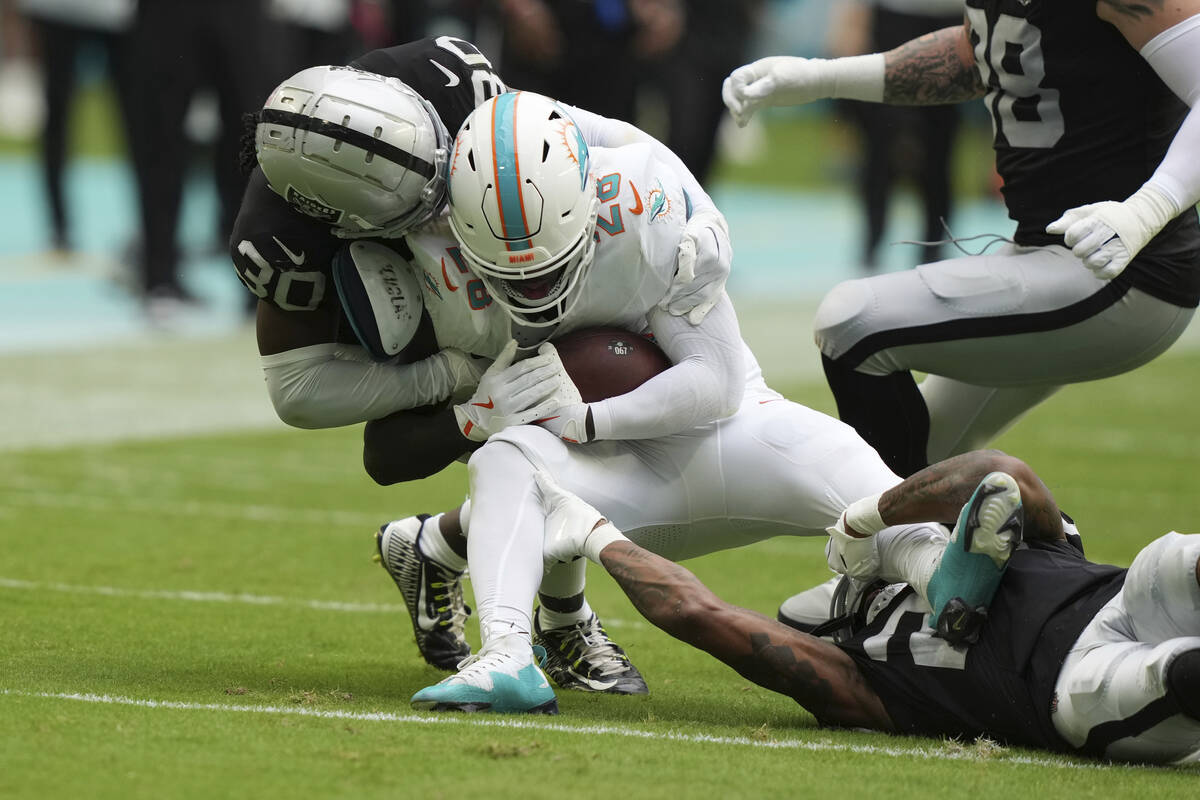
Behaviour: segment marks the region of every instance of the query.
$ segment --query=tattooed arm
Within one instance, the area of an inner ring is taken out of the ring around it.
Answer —
[[[983,97],[986,91],[975,63],[966,22],[962,26],[950,27],[918,37],[890,51],[885,54],[884,103],[900,105],[927,105],[950,104]]]
[[[1027,464],[998,450],[979,450],[953,457],[929,466],[881,495],[878,505],[880,515],[888,526],[934,520],[952,524],[984,476],[994,471],[1003,471],[1014,477],[1020,486],[1025,518],[1025,538],[1051,540],[1063,538],[1062,518],[1051,492]]]
[[[644,617],[666,633],[716,657],[758,685],[793,698],[824,724],[892,731],[894,727],[879,698],[865,680],[853,660],[837,646],[795,630],[755,612],[736,607],[722,601],[685,568],[660,557],[623,538],[606,545],[599,553],[600,561]]]
[[[831,59],[816,59],[782,56],[767,57],[735,69],[722,84],[722,98],[738,125],[744,126],[760,107],[804,104],[825,98],[839,98],[904,105],[934,105],[955,103],[984,96],[985,90],[975,63],[966,21],[963,25],[944,29],[915,39],[889,52]]]

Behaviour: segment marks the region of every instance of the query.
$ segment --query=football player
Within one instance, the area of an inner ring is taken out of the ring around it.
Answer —
[[[540,472],[536,480],[547,511],[545,557],[551,564],[583,555],[609,572],[644,616],[667,633],[722,660],[748,680],[794,699],[824,725],[968,740],[984,737],[1003,743],[1133,762],[1176,763],[1200,760],[1200,554],[1200,535],[1166,534],[1140,551],[1128,569],[1090,563],[1066,538],[1030,542],[1011,555],[1005,581],[991,602],[989,623],[971,648],[954,648],[928,626],[930,576],[938,559],[956,545],[924,526],[893,528],[877,535],[879,583],[849,600],[835,644],[721,601],[691,573],[632,542],[596,510]],[[994,451],[956,457],[923,470],[884,494],[878,506],[888,525],[946,514],[967,496],[955,533],[981,533],[1024,505],[1052,518],[1057,514],[1049,491],[1024,463]],[[997,485],[1020,488],[1016,494],[990,492]]]
[[[831,96],[904,105],[929,105],[983,98],[993,119],[995,160],[1007,209],[1018,225],[1012,242],[996,252],[921,265],[914,270],[843,282],[824,298],[815,317],[815,334],[840,418],[855,427],[897,474],[906,475],[947,456],[983,446],[1064,385],[1129,372],[1164,352],[1187,327],[1200,300],[1200,229],[1195,208],[1200,189],[1200,0],[1029,2],[967,0],[964,25],[920,37],[887,53],[832,60],[770,57],[736,69],[725,81],[723,97],[740,125],[763,106],[800,104]],[[801,624],[814,622],[828,603],[830,584],[785,600],[780,614]],[[912,371],[927,373],[919,386]]]
[[[536,661],[532,641],[547,648],[546,668],[559,684],[595,631],[567,642],[542,630],[542,615],[530,616],[544,567],[540,556],[546,520],[533,474],[549,470],[561,484],[601,507],[633,538],[668,558],[681,559],[778,535],[822,535],[844,513],[874,534],[871,499],[900,481],[850,426],[785,399],[767,386],[753,355],[742,339],[732,303],[724,292],[704,319],[694,325],[660,307],[672,281],[674,255],[689,215],[689,197],[676,170],[643,144],[615,148],[587,147],[565,108],[539,95],[519,91],[492,98],[469,116],[457,139],[449,171],[450,225],[466,262],[514,326],[541,338],[601,324],[651,333],[673,365],[626,394],[584,404],[567,375],[556,394],[562,405],[535,425],[494,425],[490,417],[500,401],[483,391],[454,409],[464,435],[485,442],[469,460],[470,502],[460,511],[484,646],[456,674],[413,695],[412,705],[418,709],[554,713],[556,698]],[[990,557],[970,551],[968,562]]]
[[[829,60],[772,56],[736,69],[723,84],[724,101],[741,125],[763,106],[793,105],[831,97],[905,105],[931,105],[983,98],[993,121],[996,164],[1008,213],[1018,223],[1012,243],[993,254],[946,260],[903,272],[840,283],[824,298],[814,324],[826,374],[842,419],[853,425],[900,475],[909,475],[931,462],[984,445],[1064,384],[1113,376],[1134,369],[1165,351],[1186,328],[1200,299],[1200,226],[1195,208],[1200,193],[1200,0],[1070,0],[1066,2],[967,0],[964,25],[928,34],[886,53]],[[911,371],[929,374],[918,388]]]
[[[333,265],[339,253],[353,266],[347,240],[386,239],[404,255],[403,235],[439,217],[445,206],[445,171],[451,136],[473,107],[506,89],[486,57],[469,43],[446,35],[370,52],[345,67],[313,67],[286,79],[269,97],[255,125],[256,163],[229,246],[238,277],[257,298],[257,339],[270,397],[281,419],[298,427],[319,428],[366,422],[363,460],[372,477],[385,484],[429,476],[476,446],[461,434],[447,398],[469,394],[481,377],[482,363],[450,347],[441,349],[426,322],[410,344],[384,364],[371,360],[357,344],[333,288]],[[694,323],[703,318],[728,274],[730,253],[726,224],[704,191],[665,147],[626,123],[572,109],[584,139],[596,145],[642,141],[662,159],[677,166],[697,210],[679,240],[669,292],[661,298],[668,311]],[[424,658],[447,669],[470,652],[462,635],[463,604],[457,573],[442,572],[424,558],[429,550],[454,563],[466,549],[463,541],[443,539],[437,527],[417,521],[397,539],[384,563],[406,597]],[[569,603],[582,596],[582,571],[574,568],[563,580],[547,582]],[[509,385],[529,377],[530,364],[515,364],[503,377],[494,369],[487,383]],[[528,406],[506,409],[514,415],[536,408],[541,396],[519,396]]]

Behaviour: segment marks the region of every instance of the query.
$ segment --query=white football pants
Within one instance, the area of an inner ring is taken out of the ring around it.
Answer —
[[[851,501],[888,489],[901,481],[852,428],[828,416],[789,401],[774,392],[748,391],[738,413],[681,434],[648,440],[602,441],[584,445],[568,444],[539,426],[512,427],[491,438],[469,461],[471,505],[468,544],[471,578],[484,636],[529,631],[529,614],[542,576],[543,508],[532,474],[545,467],[559,484],[596,507],[633,541],[669,559],[679,560],[784,534],[821,537]]]
[[[1103,608],[1081,634],[1064,662],[1056,684],[1057,709],[1053,717],[1056,729],[1071,745],[1099,747],[1110,759],[1159,762],[1200,761],[1200,722],[1178,714],[1161,719],[1153,704],[1166,695],[1165,674],[1176,655],[1200,648],[1200,591],[1196,571],[1200,550],[1200,535],[1183,535],[1171,532],[1151,543],[1134,558],[1122,590]]]

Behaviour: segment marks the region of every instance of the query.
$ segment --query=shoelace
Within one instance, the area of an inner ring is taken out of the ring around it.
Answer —
[[[461,574],[445,568],[430,559],[426,561],[430,574],[429,588],[434,590],[449,589],[451,591],[433,593],[433,598],[439,619],[437,626],[454,630],[462,630],[469,615],[463,595],[460,582]],[[440,604],[446,600],[450,601],[445,604]]]
[[[502,650],[489,653],[480,652],[470,655],[460,661],[457,665],[458,673],[450,678],[471,681],[479,673],[486,673],[492,669],[493,665],[500,666],[502,662],[515,660],[513,655]]]
[[[573,659],[573,669],[577,669],[586,660],[591,666],[589,677],[605,677],[623,672],[628,668],[628,658],[617,644],[611,641],[594,616],[590,621],[578,623],[571,628],[559,649],[565,651],[572,639],[577,638],[582,641],[582,647],[578,648],[572,645],[570,651],[566,653],[568,659]]]
[[[989,247],[1000,242],[1015,244],[1014,240],[998,234],[982,234],[966,237],[958,237],[954,236],[944,218],[938,218],[948,238],[935,241],[907,240],[901,240],[892,244],[902,244],[924,246],[930,246],[946,244],[951,244],[965,255],[972,256],[982,255]],[[988,239],[976,252],[971,252],[963,247],[961,243],[974,241],[981,239]]]

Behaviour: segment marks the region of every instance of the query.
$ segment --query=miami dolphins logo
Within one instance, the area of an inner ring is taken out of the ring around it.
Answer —
[[[428,290],[440,300],[442,297],[439,285],[437,283],[426,270],[422,270],[422,273],[425,285]]]
[[[580,131],[572,120],[561,118],[559,131],[563,144],[567,151],[569,159],[577,164],[580,170],[581,182],[581,188],[586,187],[589,161],[589,152],[588,147]]]
[[[661,217],[665,217],[670,214],[671,206],[671,202],[660,181],[657,181],[657,186],[648,193],[647,200],[649,208],[649,214],[648,219],[650,223]]]

